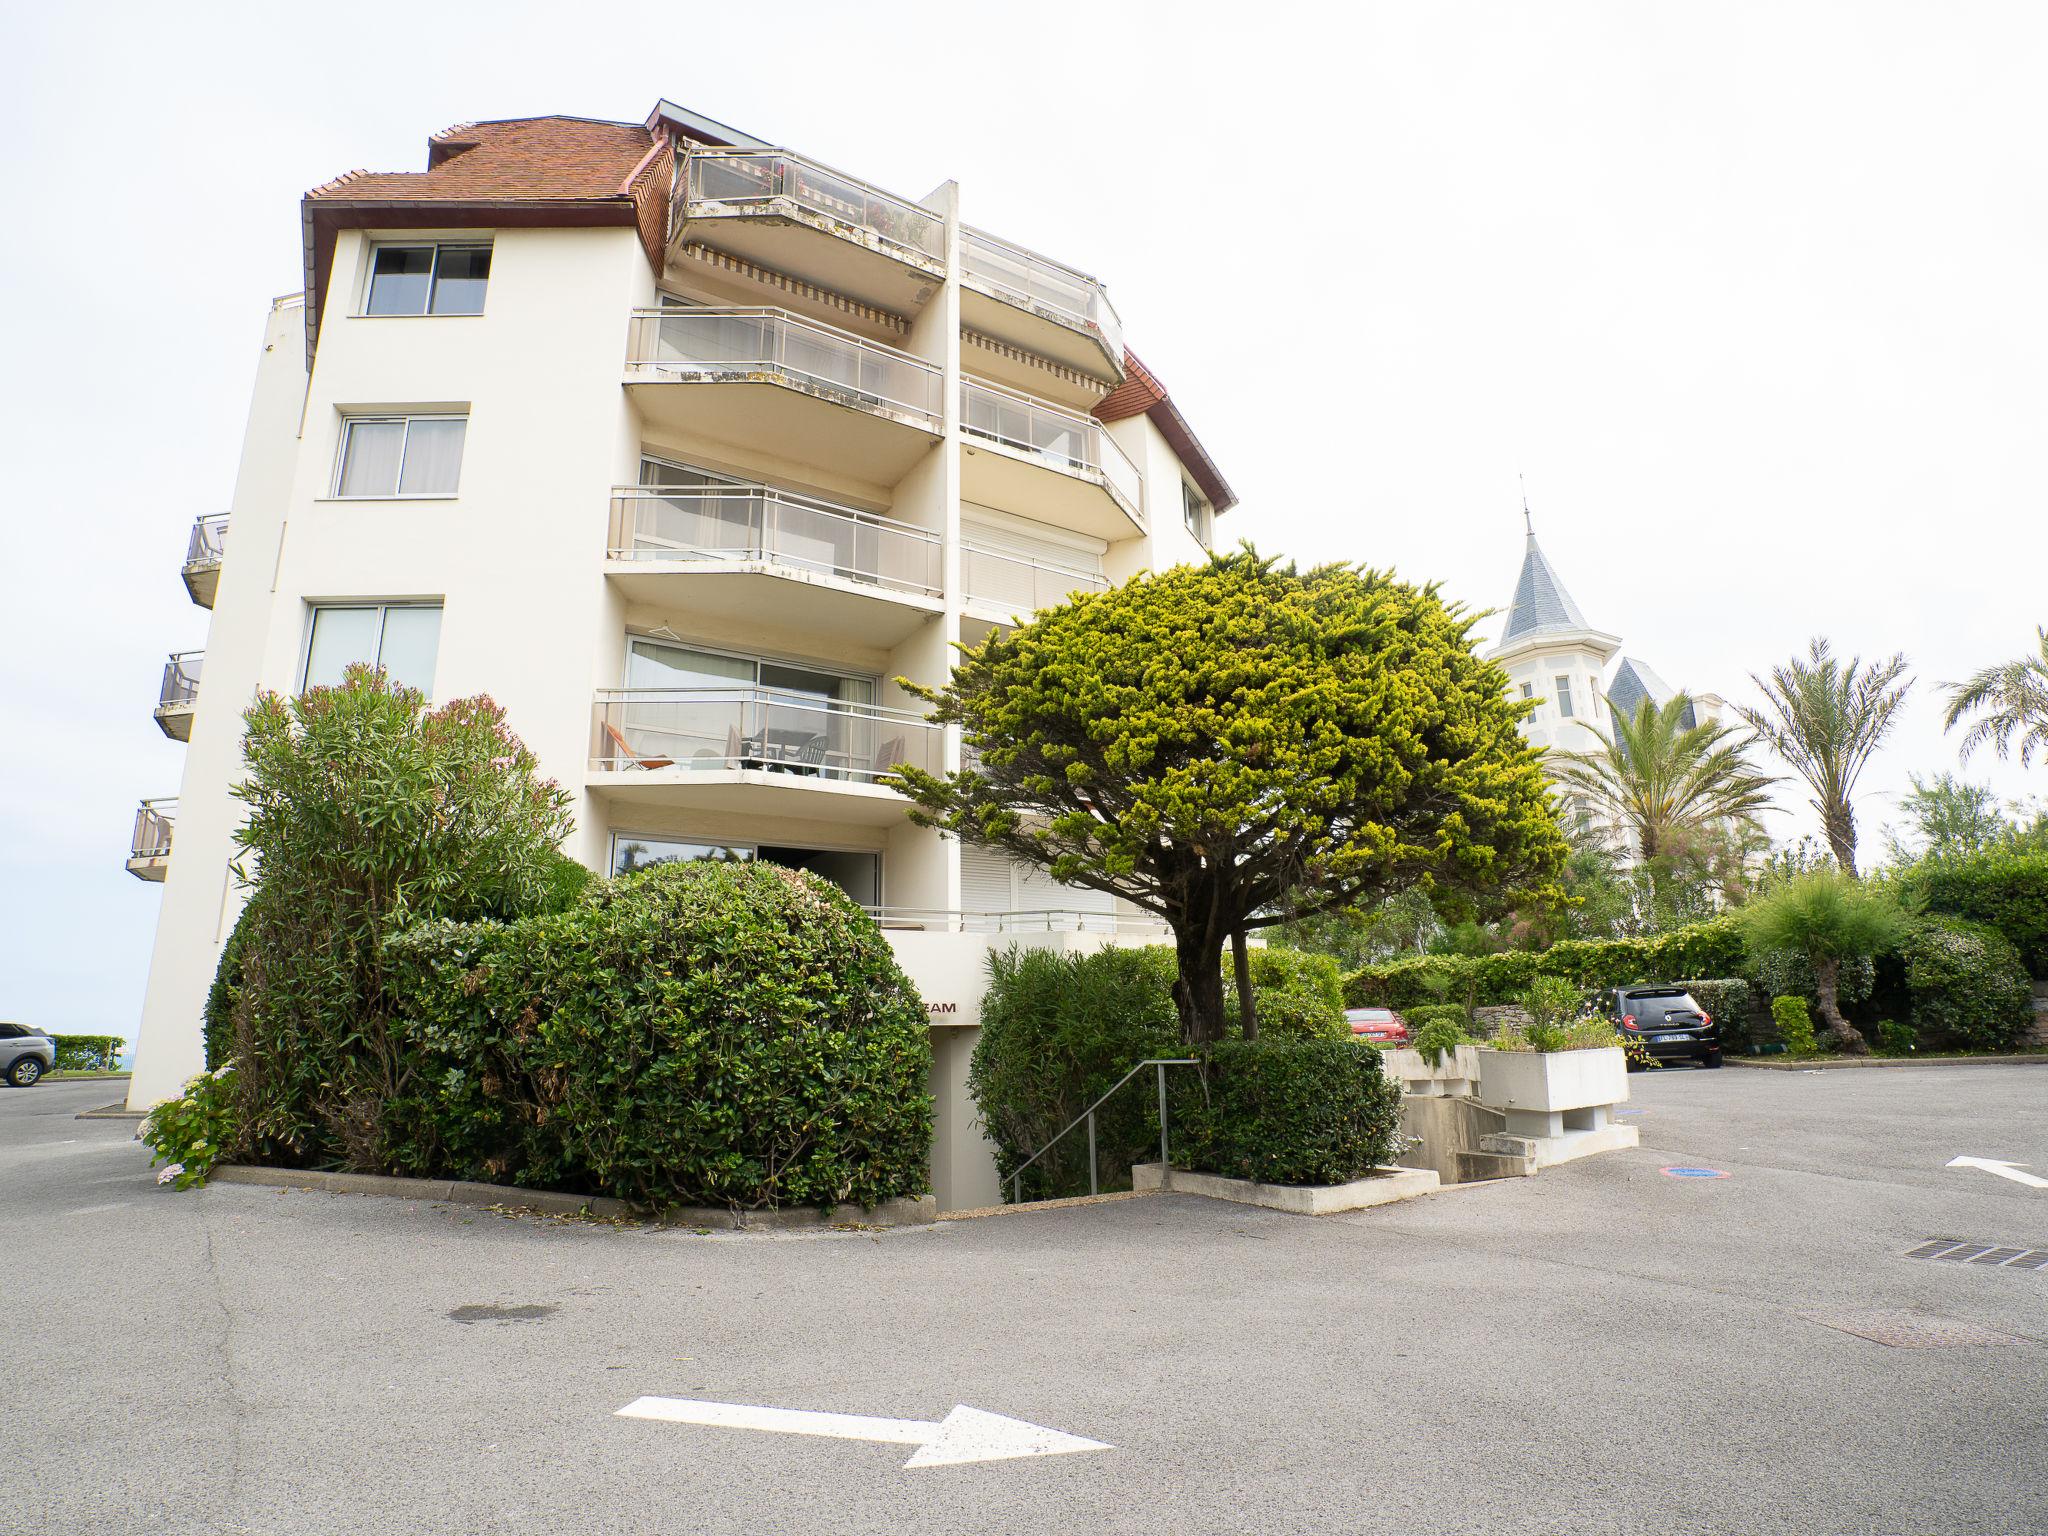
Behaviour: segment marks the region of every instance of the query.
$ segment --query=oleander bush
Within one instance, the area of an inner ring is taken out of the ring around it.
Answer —
[[[1392,1161],[1407,1144],[1400,1131],[1401,1086],[1383,1073],[1378,1050],[1343,1039],[1269,1040],[1223,1040],[1204,1049],[1201,1073],[1184,1071],[1175,1078],[1171,1106],[1172,1157],[1176,1167],[1267,1183],[1313,1185],[1348,1182]]]
[[[513,921],[418,924],[385,943],[392,1036],[409,1067],[408,1088],[393,1098],[384,1128],[391,1172],[467,1178],[625,1199],[644,1206],[707,1205],[734,1208],[874,1204],[926,1190],[931,1137],[930,1042],[924,1007],[873,920],[829,881],[762,862],[661,865],[614,881],[593,881],[574,908]]]
[[[89,1071],[104,1071],[112,1068],[125,1041],[122,1036],[98,1034],[53,1034],[49,1036],[55,1048],[54,1070]]]

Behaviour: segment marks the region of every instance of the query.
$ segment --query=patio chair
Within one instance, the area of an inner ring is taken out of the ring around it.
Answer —
[[[674,766],[674,759],[661,756],[641,756],[616,727],[609,722],[603,722],[603,729],[612,744],[619,759],[636,764],[640,768],[650,770]]]

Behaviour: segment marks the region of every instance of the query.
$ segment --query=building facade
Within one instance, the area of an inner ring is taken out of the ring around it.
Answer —
[[[178,798],[139,809],[129,868],[164,884],[130,1104],[160,1101],[202,1066],[200,1008],[244,894],[232,870],[241,711],[258,688],[293,693],[371,661],[438,701],[487,692],[577,806],[571,854],[601,873],[706,856],[772,859],[829,878],[878,915],[933,1010],[939,1130],[934,1182],[948,1205],[994,1197],[993,1172],[963,1089],[989,942],[1103,943],[1135,915],[907,822],[904,800],[878,780],[892,763],[957,768],[958,730],[936,728],[895,679],[942,683],[956,646],[1064,597],[1199,557],[1234,496],[1159,381],[1128,352],[1105,290],[1090,276],[964,223],[958,183],[909,200],[663,101],[642,125],[550,117],[456,126],[432,137],[423,173],[347,174],[304,198],[305,286],[271,305],[232,506],[194,525],[183,574],[195,602],[211,611],[206,650],[169,661],[157,720],[190,747]]]

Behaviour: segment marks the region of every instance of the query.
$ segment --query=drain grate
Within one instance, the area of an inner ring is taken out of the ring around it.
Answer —
[[[1854,1313],[1809,1315],[1807,1320],[1890,1347],[1901,1348],[1948,1348],[2005,1345],[2014,1342],[2009,1336],[1954,1319],[1902,1312],[1862,1312]]]
[[[2048,1249],[2032,1249],[1950,1239],[1936,1239],[1925,1242],[1909,1251],[1903,1256],[1914,1259],[1986,1265],[2024,1270],[2040,1270],[2048,1266]]]

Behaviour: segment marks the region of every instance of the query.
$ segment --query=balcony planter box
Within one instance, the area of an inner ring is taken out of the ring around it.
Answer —
[[[1464,1043],[1433,1068],[1418,1050],[1407,1047],[1390,1047],[1381,1052],[1383,1072],[1401,1083],[1405,1095],[1425,1097],[1464,1097],[1472,1095],[1479,1073],[1476,1046]]]
[[[1477,1049],[1480,1104],[1504,1113],[1506,1134],[1482,1139],[1483,1150],[1531,1156],[1540,1166],[1637,1143],[1637,1128],[1612,1124],[1612,1109],[1629,1098],[1626,1061],[1620,1047],[1545,1053]]]

